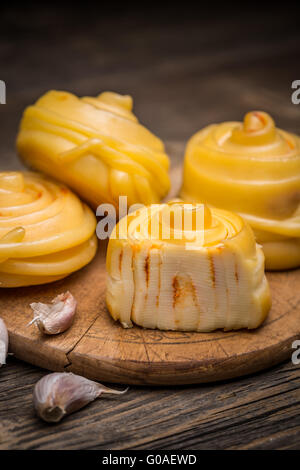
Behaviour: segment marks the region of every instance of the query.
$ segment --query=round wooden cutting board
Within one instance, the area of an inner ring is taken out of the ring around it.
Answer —
[[[101,242],[96,257],[89,266],[63,280],[47,285],[10,289],[0,289],[0,315],[5,321],[9,331],[10,341],[10,350],[18,358],[53,371],[71,371],[99,381],[134,384],[166,385],[175,384],[188,384],[222,380],[255,372],[271,366],[290,358],[293,352],[292,342],[300,338],[300,269],[275,273],[267,273],[271,288],[273,305],[270,313],[263,326],[256,330],[248,331],[200,333],[168,332],[143,329],[137,326],[131,329],[124,329],[112,320],[105,307],[105,260],[107,243]],[[57,295],[68,290],[74,295],[78,303],[75,320],[71,328],[63,334],[51,337],[42,335],[35,325],[26,326],[32,318],[32,312],[29,304],[37,301],[48,302]],[[184,147],[181,143],[169,146],[169,153],[174,156],[171,172],[172,189],[168,199],[176,196],[181,185],[181,177],[182,171],[180,157],[183,153]]]
[[[90,265],[66,279],[49,285],[26,288],[4,289],[0,290],[0,315],[6,322],[10,337],[10,350],[17,357],[36,365],[55,371],[71,371],[101,381],[135,384],[187,384],[221,380],[248,374],[271,366],[290,357],[293,351],[292,346],[293,341],[300,337],[300,269],[282,273],[268,273],[273,297],[273,307],[264,325],[257,330],[229,332],[218,331],[204,334],[147,330],[137,327],[125,330],[111,319],[105,307],[105,260],[106,244],[101,243],[96,257]],[[48,302],[57,294],[71,290],[78,302],[76,318],[72,327],[66,332],[58,336],[48,337],[41,334],[35,325],[26,326],[33,317],[29,304],[35,301]]]

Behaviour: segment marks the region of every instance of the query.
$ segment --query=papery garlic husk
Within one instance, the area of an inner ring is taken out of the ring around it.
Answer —
[[[6,359],[8,351],[8,345],[9,341],[8,332],[5,323],[1,317],[0,320],[0,367],[5,364],[6,364]]]
[[[124,96],[111,92],[105,92],[95,97],[78,97],[68,92],[52,90],[46,93],[24,111],[17,140],[17,149],[23,161],[30,166],[65,183],[96,208],[102,203],[111,203],[118,209],[120,196],[127,196],[129,206],[135,203],[149,204],[159,202],[167,193],[170,187],[170,180],[168,175],[169,159],[165,151],[163,142],[140,123],[132,111],[133,101],[130,96]]]
[[[47,375],[37,382],[34,389],[33,398],[34,406],[39,417],[47,422],[59,422],[65,416],[78,410],[102,395],[102,393],[120,395],[125,393],[128,389],[121,391],[108,388],[101,384],[72,373],[67,373],[52,373]]]
[[[266,269],[277,270],[292,268],[300,266],[300,140],[299,136],[277,128],[270,114],[260,111],[246,113],[243,122],[227,122],[210,125],[196,133],[188,142],[185,155],[181,197],[188,202],[204,202],[213,206],[238,213],[251,225],[258,243],[262,245],[266,261]]]
[[[256,243],[251,227],[238,215],[199,204],[182,204],[177,202],[170,204],[153,205],[141,209],[121,219],[111,234],[107,254],[107,291],[106,300],[109,312],[115,320],[119,320],[123,327],[131,327],[134,322],[142,327],[166,330],[174,330],[208,332],[220,328],[227,330],[245,328],[256,328],[263,322],[270,308],[271,303],[268,283],[264,273],[264,255],[262,249]],[[202,213],[202,222],[199,227],[193,221],[189,230],[181,222],[185,217],[194,216]],[[171,208],[174,214],[169,220],[165,216]]]
[[[0,173],[0,288],[15,287],[48,283],[61,279],[78,270],[90,262],[95,255],[97,248],[97,240],[95,235],[96,223],[96,218],[92,211],[84,204],[68,188],[37,173],[10,171]]]
[[[72,325],[76,310],[77,303],[72,294],[68,290],[68,292],[61,294],[54,298],[50,304],[47,304],[39,302],[29,304],[34,313],[34,318],[29,324],[35,323],[42,333],[53,335],[61,333],[67,330]]]

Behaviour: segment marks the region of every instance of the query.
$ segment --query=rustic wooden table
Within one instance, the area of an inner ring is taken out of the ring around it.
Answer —
[[[185,142],[190,135],[207,123],[240,119],[247,110],[258,108],[270,112],[281,127],[299,133],[300,106],[291,104],[291,82],[300,78],[300,35],[297,16],[293,10],[242,12],[236,18],[236,11],[204,11],[183,13],[175,8],[133,14],[120,8],[97,12],[86,2],[84,11],[42,7],[37,11],[26,6],[23,11],[7,8],[1,13],[0,50],[1,77],[7,84],[7,105],[0,106],[1,138],[1,170],[21,168],[13,146],[22,110],[49,88],[66,89],[82,95],[92,95],[106,89],[132,94],[135,100],[135,111],[143,122],[164,139],[173,158],[182,158]],[[0,449],[285,449],[300,449],[300,367],[289,362],[252,376],[217,384],[184,387],[156,388],[132,387],[124,400],[101,399],[56,426],[49,426],[37,420],[32,407],[32,390],[36,381],[46,372],[9,356],[8,365],[0,372]]]

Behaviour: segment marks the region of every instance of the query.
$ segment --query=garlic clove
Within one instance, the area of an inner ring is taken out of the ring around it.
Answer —
[[[72,373],[52,373],[47,375],[37,382],[34,389],[33,398],[34,406],[37,413],[40,418],[47,422],[59,422],[65,416],[78,410],[102,395],[102,393],[106,393],[120,395],[125,393],[128,389],[121,391],[108,388],[101,384]]]
[[[6,326],[3,320],[0,317],[0,367],[5,364],[6,364],[6,360],[8,349],[8,341],[9,343],[8,332]]]
[[[28,324],[30,325],[34,323],[37,325],[41,332],[49,335],[53,335],[61,333],[67,330],[71,325],[73,321],[77,304],[76,300],[70,292],[66,292],[55,297],[50,304],[45,304],[40,302],[36,303],[31,303],[30,306],[34,313],[34,319]]]

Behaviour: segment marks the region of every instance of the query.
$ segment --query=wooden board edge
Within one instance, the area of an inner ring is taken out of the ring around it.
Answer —
[[[169,386],[198,384],[205,383],[212,383],[237,378],[241,376],[249,375],[267,369],[287,360],[291,357],[293,351],[291,347],[293,341],[300,337],[296,333],[295,336],[280,343],[280,349],[277,345],[258,352],[254,351],[218,361],[213,360],[202,362],[173,363],[171,362],[155,364],[146,362],[128,361],[118,361],[103,357],[99,361],[88,356],[77,352],[75,350],[68,354],[69,364],[65,369],[74,373],[82,374],[88,378],[99,381],[132,385]],[[248,363],[252,361],[251,367]],[[227,367],[224,368],[225,361]],[[246,360],[242,360],[244,356]]]
[[[59,349],[51,347],[46,343],[40,348],[36,348],[35,342],[30,338],[22,337],[22,346],[18,334],[19,333],[9,332],[9,352],[13,354],[17,358],[31,364],[48,370],[60,372],[65,370],[65,367],[69,365],[69,361],[66,353]]]

